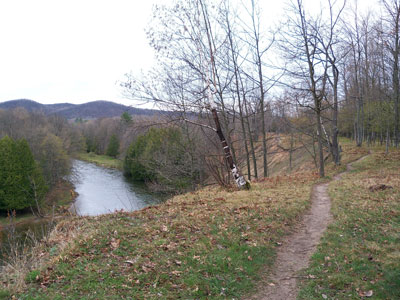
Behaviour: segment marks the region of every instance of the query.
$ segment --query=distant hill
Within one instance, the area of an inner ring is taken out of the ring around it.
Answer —
[[[154,115],[159,113],[158,110],[134,108],[108,101],[95,101],[82,104],[61,103],[57,104],[43,104],[27,99],[19,99],[17,100],[13,100],[0,103],[0,109],[13,109],[19,107],[25,108],[28,111],[33,111],[42,112],[47,115],[56,114],[64,117],[68,119],[82,118],[83,119],[92,119],[106,117],[115,117],[119,116],[125,111],[132,115]]]

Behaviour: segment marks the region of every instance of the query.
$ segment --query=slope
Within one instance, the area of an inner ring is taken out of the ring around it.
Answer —
[[[126,298],[143,299],[216,299],[237,298],[249,293],[259,280],[268,280],[268,274],[284,237],[298,225],[301,217],[310,206],[310,194],[312,185],[320,180],[311,171],[286,176],[281,176],[255,183],[251,191],[226,191],[216,187],[210,187],[196,192],[178,196],[161,205],[130,213],[125,212],[93,218],[75,218],[61,222],[53,233],[37,252],[40,259],[34,258],[27,265],[25,275],[19,276],[13,272],[11,266],[2,273],[5,293],[17,295],[21,299],[103,299],[122,299]],[[344,163],[365,155],[368,151],[347,145],[344,149]],[[344,168],[332,168],[327,171],[331,176]]]

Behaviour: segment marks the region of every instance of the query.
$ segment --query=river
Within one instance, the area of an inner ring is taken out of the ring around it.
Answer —
[[[104,214],[111,213],[117,210],[131,211],[138,210],[147,206],[161,202],[163,198],[154,194],[150,193],[144,184],[132,183],[125,178],[121,171],[113,169],[107,169],[85,161],[73,160],[73,171],[70,179],[73,183],[78,196],[75,202],[71,206],[71,211],[81,216],[94,216]],[[25,246],[27,232],[33,232],[35,235],[35,239],[40,239],[51,227],[48,220],[37,220],[30,222],[24,222],[14,227],[6,226],[0,232],[0,249],[7,252],[10,236],[12,241]],[[0,261],[2,256],[0,252]]]
[[[127,180],[124,176],[121,171],[113,169],[107,169],[91,163],[75,160],[73,166],[73,172],[72,181],[75,185],[75,189],[78,194],[75,203],[71,206],[72,211],[82,216],[90,216],[111,213],[117,210],[131,211],[138,210],[152,204],[159,203],[161,198],[149,192],[143,184],[133,183]]]

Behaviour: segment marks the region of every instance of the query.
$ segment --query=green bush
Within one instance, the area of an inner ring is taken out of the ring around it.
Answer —
[[[41,169],[34,159],[32,153],[26,140],[15,141],[5,135],[0,141],[0,209],[4,209],[8,210],[15,209],[23,209],[34,205],[42,199],[47,190]]]
[[[113,134],[110,139],[107,149],[106,154],[111,157],[117,157],[119,153],[119,148],[120,144],[118,138],[115,134]]]
[[[152,128],[145,134],[137,138],[130,146],[127,152],[124,162],[124,170],[126,175],[137,181],[145,181],[155,183],[163,190],[178,191],[182,191],[189,188],[195,181],[199,172],[193,169],[193,160],[189,157],[187,149],[188,143],[183,136],[180,130],[176,128]]]

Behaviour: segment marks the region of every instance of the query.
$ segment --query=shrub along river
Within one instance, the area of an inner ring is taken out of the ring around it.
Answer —
[[[125,178],[121,171],[113,169],[108,169],[83,161],[75,160],[73,163],[73,174],[70,179],[73,183],[78,196],[75,202],[71,206],[70,211],[81,216],[92,216],[110,213],[118,210],[131,211],[138,210],[152,204],[160,203],[163,199],[163,197],[150,192],[145,185],[131,182]],[[0,232],[0,236],[1,250],[7,252],[9,248],[9,241],[22,245],[30,242],[26,238],[28,233],[33,233],[36,239],[42,238],[52,227],[47,219],[34,221],[12,226],[5,226]],[[33,234],[28,234],[29,237]]]

